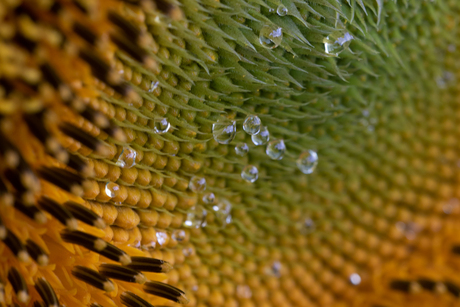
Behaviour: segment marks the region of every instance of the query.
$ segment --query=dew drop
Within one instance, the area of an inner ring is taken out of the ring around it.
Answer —
[[[170,125],[169,121],[165,118],[154,119],[154,132],[157,134],[163,134],[167,132],[170,128],[171,125]]]
[[[460,202],[457,198],[452,198],[444,205],[442,209],[445,214],[450,214],[459,206]]]
[[[246,181],[251,183],[255,182],[258,178],[258,169],[254,166],[252,165],[248,165],[244,167],[241,173],[241,177]]]
[[[300,225],[300,232],[303,234],[309,234],[314,232],[316,228],[316,225],[314,221],[310,218],[306,218]]]
[[[212,208],[214,212],[215,217],[217,221],[220,225],[224,226],[230,223],[231,223],[232,219],[231,212],[232,208],[232,205],[227,199],[223,198],[217,201],[217,202]]]
[[[227,144],[231,142],[235,137],[236,133],[236,122],[232,121],[218,120],[217,122],[213,124],[212,128],[213,136],[216,141],[221,144]]]
[[[245,285],[238,285],[236,288],[236,294],[238,298],[243,299],[248,299],[252,297],[252,292],[249,286]]]
[[[183,249],[182,252],[185,257],[189,257],[189,256],[193,255],[194,251],[192,247],[187,247]]]
[[[205,204],[214,204],[216,200],[216,198],[214,194],[215,193],[210,192],[205,194],[204,194],[202,199]]]
[[[270,139],[270,135],[267,127],[261,127],[261,128],[258,134],[252,136],[251,138],[253,143],[258,146],[263,145],[265,145],[269,140]]]
[[[305,174],[309,174],[313,173],[318,163],[318,156],[316,152],[312,150],[308,150],[308,151],[303,152],[296,161],[297,166],[301,172]]]
[[[281,270],[282,266],[280,262],[275,260],[269,269],[267,273],[269,274],[267,275],[271,275],[279,278],[280,276],[281,278]]]
[[[240,143],[235,146],[235,150],[236,154],[240,156],[244,156],[249,152],[249,148],[247,144],[245,143]]]
[[[164,246],[169,240],[168,234],[163,231],[156,231],[156,234],[157,242],[160,246]]]
[[[354,273],[350,275],[349,278],[350,283],[354,285],[359,285],[361,283],[361,279],[360,275],[359,275],[355,273]]]
[[[351,41],[354,37],[348,32],[343,33],[342,31],[338,31],[331,33],[328,37],[323,40],[323,42],[325,46],[325,52],[329,54],[336,55],[336,56],[350,45]]]
[[[207,212],[205,208],[204,210],[204,207],[200,205],[196,205],[190,209],[187,214],[185,222],[184,221],[184,226],[191,228],[196,228],[205,227],[207,224],[206,220]]]
[[[122,151],[120,155],[117,160],[116,165],[122,168],[129,168],[133,167],[136,163],[136,159],[137,153],[136,151],[129,147],[123,147]]]
[[[288,10],[284,5],[280,5],[278,6],[276,11],[279,16],[286,16],[288,14]]]
[[[184,230],[180,229],[177,229],[172,232],[172,237],[175,241],[180,242],[184,241],[186,237],[186,234]]]
[[[284,142],[285,141],[281,139],[279,140],[274,140],[269,142],[266,148],[266,153],[271,159],[276,160],[281,160],[283,157],[286,151],[286,147]]]
[[[151,93],[158,87],[159,83],[158,81],[151,81],[150,88],[149,86],[148,92]]]
[[[192,192],[199,193],[200,193],[206,190],[206,179],[202,177],[194,176],[190,179],[189,184],[189,188]]]
[[[261,121],[259,117],[255,115],[248,115],[245,119],[243,125],[243,130],[250,135],[255,135],[259,133],[261,126]]]
[[[279,46],[283,38],[283,34],[282,29],[283,28],[271,25],[264,25],[261,30],[260,32],[259,39],[260,44],[264,47],[268,49],[273,49]]]
[[[117,196],[119,192],[120,186],[117,184],[113,182],[107,182],[105,186],[105,192],[108,197],[113,198]]]

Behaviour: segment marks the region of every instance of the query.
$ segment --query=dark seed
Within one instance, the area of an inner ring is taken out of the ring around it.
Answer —
[[[69,210],[55,201],[45,196],[38,199],[38,204],[41,208],[49,213],[65,226],[72,230],[76,229],[78,225],[77,221]]]
[[[28,253],[34,260],[36,262],[40,265],[43,266],[47,265],[49,260],[48,254],[45,252],[43,248],[33,241],[29,239],[26,242],[26,249]]]
[[[4,239],[2,240],[5,244],[20,261],[27,262],[29,259],[29,255],[24,245],[20,240],[14,233],[7,229],[6,230],[6,235]]]
[[[135,282],[141,284],[145,283],[146,277],[141,273],[135,270],[126,267],[113,264],[101,264],[99,267],[99,271],[104,277],[111,278],[121,280],[128,282]]]
[[[126,266],[130,268],[139,271],[159,273],[164,273],[168,272],[172,269],[172,265],[169,263],[165,261],[157,259],[145,257],[141,257],[135,256],[137,257],[131,257],[131,263]]]
[[[152,304],[148,303],[148,302],[132,292],[126,291],[120,295],[121,303],[129,307],[154,307]]]
[[[19,302],[23,303],[27,303],[28,302],[30,298],[29,293],[26,282],[25,281],[23,277],[15,267],[13,267],[9,269],[8,274],[8,279],[12,286]]]
[[[70,201],[66,202],[64,205],[73,216],[77,219],[89,225],[97,227],[103,230],[106,226],[104,221],[95,213],[91,210],[77,203]]]
[[[54,290],[45,278],[38,278],[36,281],[35,288],[45,303],[45,306],[50,307],[59,307],[59,301]]]
[[[182,304],[186,304],[190,301],[185,295],[183,291],[177,288],[167,284],[161,282],[153,281],[149,281],[145,283],[143,288],[145,292],[154,295]]]
[[[72,275],[73,275],[80,280],[106,292],[110,292],[114,290],[114,285],[110,280],[103,276],[98,272],[94,270],[81,266],[75,266],[72,270]]]
[[[129,264],[131,262],[131,258],[124,251],[109,243],[95,236],[79,231],[63,230],[61,234],[62,239],[66,242],[75,244],[80,245],[105,257],[112,260],[117,261],[125,265]]]

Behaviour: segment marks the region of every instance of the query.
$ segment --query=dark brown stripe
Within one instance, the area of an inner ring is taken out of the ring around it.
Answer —
[[[72,201],[67,201],[69,202],[64,203],[64,205],[73,216],[77,219],[89,225],[98,227],[99,228],[105,228],[105,224],[103,220],[95,213],[91,210],[79,204]]]
[[[28,253],[36,263],[43,266],[48,264],[48,260],[49,258],[47,253],[46,253],[42,247],[41,247],[36,243],[30,239],[29,238],[26,242],[26,246],[25,246]]]
[[[47,281],[47,280],[41,277],[36,280],[35,288],[45,303],[45,306],[52,307],[58,307],[59,305],[59,301],[54,290],[51,286]]]
[[[105,257],[112,260],[120,262],[126,265],[130,263],[131,261],[130,257],[122,250],[111,244],[95,236],[79,231],[63,230],[61,234],[62,239],[66,242],[76,244],[84,247]]]
[[[81,266],[75,266],[71,272],[73,276],[82,281],[104,291],[109,292],[113,291],[114,286],[110,280],[103,276],[98,272],[89,268]]]

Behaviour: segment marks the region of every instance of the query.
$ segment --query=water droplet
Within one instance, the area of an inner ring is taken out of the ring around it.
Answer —
[[[308,150],[308,151],[303,152],[296,161],[297,166],[301,172],[305,174],[309,174],[313,173],[318,163],[318,156],[316,152],[312,150]]]
[[[249,148],[247,144],[245,143],[240,143],[235,146],[235,150],[236,154],[240,156],[244,156],[249,152]]]
[[[455,198],[451,198],[443,207],[443,212],[446,214],[450,214],[458,207],[460,203],[459,199]]]
[[[180,229],[177,229],[173,231],[171,236],[175,241],[180,242],[184,241],[186,237],[186,234],[184,230]]]
[[[400,221],[395,224],[395,225],[397,229],[404,233],[405,237],[409,240],[414,240],[422,229],[422,227],[416,223],[412,222],[405,223],[401,221]]]
[[[274,140],[269,142],[266,149],[266,153],[271,159],[276,160],[281,160],[283,157],[286,151],[286,147],[284,142],[285,141],[281,139],[279,140]]]
[[[182,251],[185,257],[189,257],[189,256],[193,255],[194,251],[192,247],[187,247],[182,250]]]
[[[244,299],[248,299],[252,297],[252,292],[249,286],[245,285],[238,285],[236,288],[236,294],[238,298]]]
[[[241,177],[248,182],[252,183],[256,181],[258,178],[258,170],[255,166],[251,165],[248,165],[244,167],[241,173]]]
[[[187,214],[186,220],[185,220],[184,224],[186,227],[195,228],[205,227],[207,224],[206,220],[207,212],[205,208],[204,210],[204,207],[200,205],[196,205],[190,209]]]
[[[206,179],[202,177],[194,176],[190,179],[189,184],[189,188],[192,192],[199,193],[200,193],[206,190]]]
[[[214,204],[216,200],[216,198],[214,194],[214,193],[211,192],[204,194],[202,199],[205,204]]]
[[[261,121],[259,117],[255,115],[248,115],[245,119],[243,125],[243,130],[250,135],[255,135],[258,133],[259,133],[261,126]]]
[[[279,278],[280,276],[281,278],[281,268],[282,266],[280,262],[279,261],[275,261],[272,265],[271,267],[271,271],[270,273],[274,276]]]
[[[359,275],[355,273],[354,273],[349,276],[349,281],[350,279],[351,284],[355,285],[359,285],[361,283],[361,279],[360,275]]]
[[[113,198],[117,196],[119,192],[120,187],[119,186],[119,185],[113,182],[107,182],[105,186],[105,192],[108,197]]]
[[[313,232],[316,228],[315,222],[310,218],[306,218],[301,226],[300,232],[303,234],[309,234]]]
[[[231,213],[232,207],[232,205],[227,199],[223,198],[219,199],[217,203],[212,207],[216,219],[220,224],[224,226],[230,223],[231,223],[232,219]]]
[[[260,32],[259,39],[260,44],[264,47],[268,49],[273,49],[279,46],[283,38],[283,34],[282,29],[283,28],[272,25],[264,25],[261,30]]]
[[[217,122],[213,124],[212,128],[213,136],[216,141],[221,144],[227,144],[231,142],[234,138],[236,134],[236,122],[232,121],[218,120]]]
[[[123,147],[122,151],[116,163],[116,165],[122,168],[129,168],[133,167],[136,163],[136,159],[137,153],[136,151],[129,147]]]
[[[278,6],[276,11],[279,16],[286,16],[288,14],[288,10],[284,5],[280,5]]]
[[[171,125],[170,125],[169,121],[165,118],[154,119],[154,132],[157,134],[163,134],[167,132],[170,128]]]
[[[351,41],[354,37],[348,32],[337,31],[332,33],[329,36],[323,40],[323,42],[325,46],[325,52],[329,54],[337,55],[349,46]]]
[[[267,127],[261,127],[261,128],[258,134],[252,136],[251,138],[253,143],[258,146],[260,145],[264,145],[269,141],[270,137],[270,135]]]
[[[159,83],[158,81],[151,81],[150,88],[149,86],[148,92],[151,93],[158,87]]]
[[[168,234],[162,231],[156,231],[156,234],[157,242],[160,246],[164,246],[169,240]]]

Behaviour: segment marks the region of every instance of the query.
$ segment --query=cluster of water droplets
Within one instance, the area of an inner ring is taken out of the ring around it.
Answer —
[[[378,119],[375,117],[370,117],[370,113],[369,110],[366,109],[362,111],[362,116],[359,120],[359,124],[365,127],[367,131],[368,132],[372,132],[375,130],[375,126],[378,122]]]
[[[212,211],[214,218],[214,222],[220,227],[224,227],[232,221],[231,210],[232,212],[232,205],[226,198],[217,198],[213,192],[205,192],[206,188],[206,180],[204,177],[194,176],[189,180],[189,189],[193,192],[200,194],[202,203],[194,206],[187,212],[186,220],[184,222],[184,226],[190,228],[201,228],[207,226],[208,222],[208,213]]]
[[[259,146],[266,145],[265,151],[268,157],[273,160],[279,160],[283,159],[287,149],[283,139],[276,139],[270,140],[270,133],[267,127],[263,125],[261,119],[255,115],[247,115],[243,122],[243,130],[250,136],[254,145]],[[228,144],[234,140],[237,131],[236,126],[236,121],[232,120],[221,119],[212,125],[212,131],[214,140],[221,144]],[[307,150],[299,155],[296,164],[300,171],[305,174],[309,174],[313,173],[318,163],[318,156],[316,152],[312,150]],[[246,165],[241,172],[241,178],[248,182],[253,183],[258,179],[259,175],[258,168],[254,165]],[[247,143],[241,142],[234,147],[236,155],[242,156],[246,156],[250,150]]]

